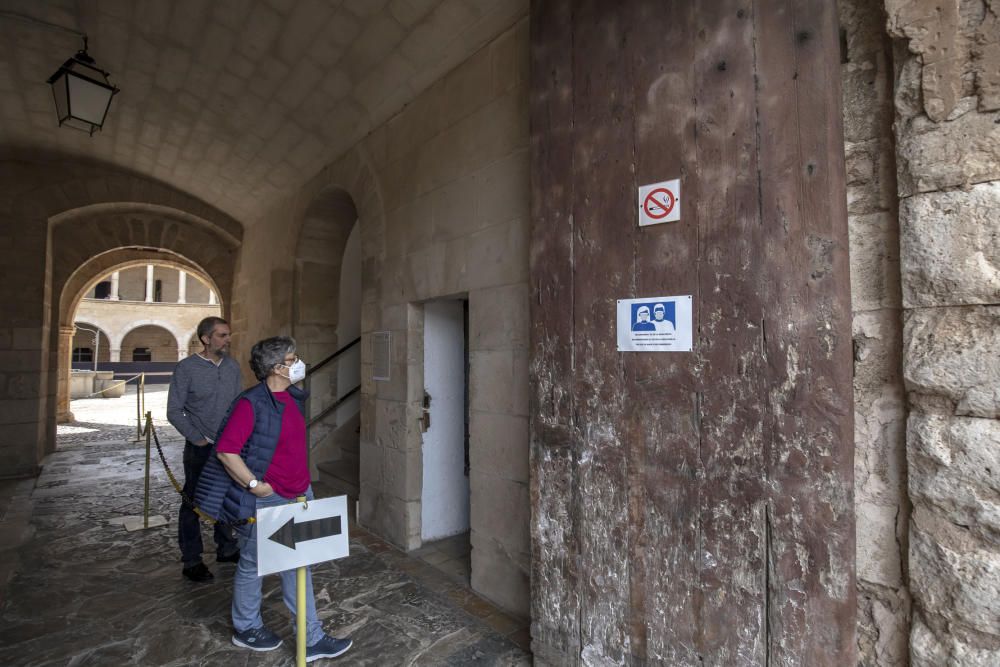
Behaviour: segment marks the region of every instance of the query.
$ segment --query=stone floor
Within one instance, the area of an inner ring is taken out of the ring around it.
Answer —
[[[135,396],[73,402],[76,423],[60,427],[59,450],[46,460],[38,480],[0,483],[0,665],[172,665],[293,665],[293,633],[276,576],[265,579],[264,621],[286,639],[285,645],[273,653],[257,654],[231,646],[229,617],[233,566],[206,561],[217,576],[211,584],[194,584],[180,577],[174,518],[178,499],[153,451],[150,511],[170,519],[166,527],[129,533],[120,526],[121,517],[142,513],[145,449],[135,438]],[[313,568],[318,611],[329,633],[354,638],[353,650],[330,665],[529,665],[527,621],[509,616],[474,594],[461,576],[448,576],[420,557],[411,557],[353,525],[349,557]],[[153,391],[147,398],[172,469],[180,471],[181,441],[162,417],[165,393]]]

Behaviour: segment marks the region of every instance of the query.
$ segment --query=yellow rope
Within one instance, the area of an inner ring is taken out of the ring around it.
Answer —
[[[218,523],[216,519],[207,514],[196,505],[193,500],[188,498],[183,492],[183,488],[178,482],[167,463],[160,444],[156,435],[155,426],[150,415],[147,420],[146,427],[143,432],[144,436],[147,429],[150,429],[154,439],[162,463],[169,480],[177,492],[182,498],[182,502],[186,502],[201,519],[211,525]],[[254,523],[256,518],[252,517],[245,521],[245,523]]]

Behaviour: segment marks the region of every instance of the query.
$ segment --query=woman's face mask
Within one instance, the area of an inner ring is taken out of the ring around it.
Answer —
[[[306,376],[306,364],[300,359],[298,359],[290,365],[281,364],[288,369],[288,378],[293,384],[302,381]]]

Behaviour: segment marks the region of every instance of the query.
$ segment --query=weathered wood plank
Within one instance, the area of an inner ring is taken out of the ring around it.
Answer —
[[[696,545],[699,490],[697,417],[699,382],[690,354],[624,354],[629,452],[631,621],[632,655],[637,664],[697,664],[693,602],[698,581]],[[698,227],[694,203],[699,200],[699,183],[696,178],[694,81],[691,76],[694,54],[694,4],[683,0],[659,3],[628,3],[624,9],[635,46],[627,52],[632,70],[636,122],[634,160],[637,186],[680,177],[682,181],[682,221],[635,230],[635,290],[626,297],[694,295],[698,292]],[[633,197],[628,223],[637,226],[637,203]]]
[[[768,508],[769,594],[768,598],[769,658],[774,664],[789,664],[808,654],[813,665],[854,664],[855,577],[854,573],[853,452],[850,303],[842,129],[840,107],[837,17],[834,4],[815,0],[792,2],[763,0],[757,4],[761,175],[761,200],[767,261],[771,276],[765,283],[768,307],[766,313],[770,436],[767,462]]]
[[[758,518],[762,505],[763,400],[761,394],[760,323],[763,300],[759,287],[765,274],[761,261],[757,193],[753,33],[749,2],[731,0],[698,4],[695,30],[697,42],[694,71],[698,123],[697,154],[699,253],[699,333],[696,357],[701,379],[701,463],[703,472],[699,516],[699,609],[697,646],[705,664],[762,664],[764,656],[762,611],[764,604],[764,579],[761,559],[763,539]]]
[[[629,158],[634,134],[632,94],[628,71],[622,68],[621,54],[630,46],[618,3],[584,0],[575,4],[573,26],[575,156],[572,175],[576,196],[573,204],[574,236],[575,419],[580,451],[577,470],[579,535],[581,655],[603,656],[614,661],[623,661],[630,651],[629,620],[627,452],[622,417],[624,401],[623,379],[615,332],[615,300],[631,289],[633,265],[632,226],[623,221],[635,189]]]
[[[572,171],[574,146],[573,129],[572,13],[570,0],[533,3],[530,17],[532,90],[530,101],[531,148],[531,322],[531,467],[530,492],[534,519],[532,523],[532,589],[533,649],[540,662],[559,662],[564,656],[579,655],[579,586],[576,556],[579,550],[576,522],[576,470],[577,449],[573,433],[573,396],[572,391],[574,335],[572,313],[574,293],[572,207],[574,196],[572,179],[567,176]]]

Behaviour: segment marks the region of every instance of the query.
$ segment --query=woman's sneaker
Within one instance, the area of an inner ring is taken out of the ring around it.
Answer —
[[[282,644],[282,639],[264,627],[260,627],[241,632],[236,632],[232,637],[232,643],[237,646],[255,651],[264,652],[276,649]]]
[[[338,639],[325,634],[317,643],[306,648],[306,662],[312,662],[319,659],[328,658],[335,658],[347,652],[351,647],[353,642],[349,639]]]

